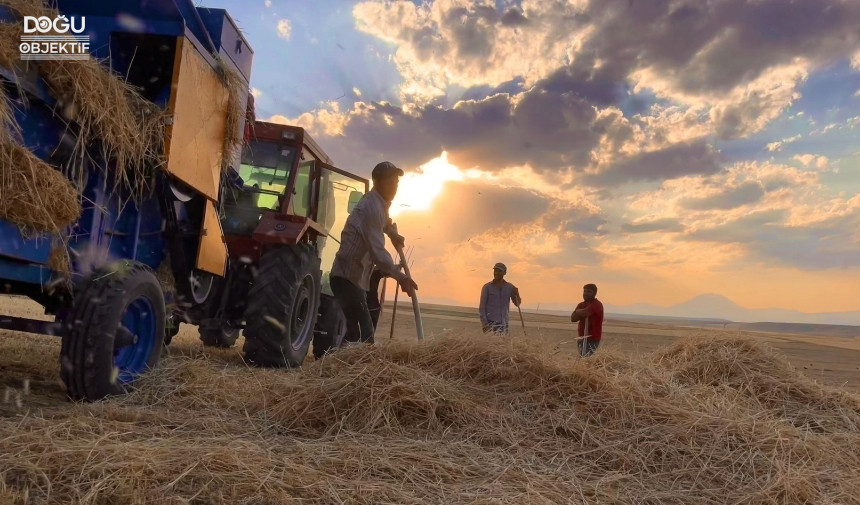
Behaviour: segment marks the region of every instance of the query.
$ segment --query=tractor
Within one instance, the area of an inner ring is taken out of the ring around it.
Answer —
[[[154,368],[182,322],[197,325],[204,345],[231,347],[242,329],[247,360],[261,366],[300,366],[312,343],[317,357],[340,344],[347,334],[341,312],[333,300],[327,280],[346,215],[368,189],[368,180],[338,169],[303,129],[253,120],[249,86],[254,52],[226,10],[197,7],[189,0],[56,0],[56,11],[37,0],[0,1],[0,44],[14,49],[25,17],[65,17],[84,21],[89,44],[87,61],[29,59],[0,50],[0,204],[19,198],[21,206],[0,206],[0,293],[28,297],[42,305],[52,321],[0,315],[0,328],[61,337],[60,375],[71,399],[89,401],[129,392],[144,373]],[[68,219],[27,220],[20,208],[44,210],[70,194],[77,209]],[[15,178],[27,179],[28,194],[15,190]],[[106,95],[118,102],[104,103]]]
[[[220,222],[228,252],[226,275],[222,277],[205,274],[196,278],[191,292],[182,293],[181,298],[191,301],[188,309],[176,308],[173,320],[196,324],[204,346],[233,347],[242,329],[245,339],[243,351],[249,363],[273,367],[295,367],[301,365],[312,344],[317,359],[349,338],[345,319],[333,296],[328,279],[339,244],[337,240],[352,208],[368,190],[369,181],[333,166],[330,158],[302,127],[256,121],[251,126],[250,140],[243,150],[239,167],[222,187],[220,203]],[[378,271],[374,273],[374,288],[367,294],[370,306],[379,306],[381,276]]]

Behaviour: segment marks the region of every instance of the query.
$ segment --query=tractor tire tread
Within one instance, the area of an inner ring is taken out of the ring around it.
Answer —
[[[104,387],[101,375],[106,372],[95,365],[95,351],[103,339],[110,338],[115,334],[115,328],[111,328],[111,322],[117,317],[116,310],[126,295],[127,284],[141,276],[151,279],[141,279],[137,282],[159,283],[151,269],[142,264],[134,263],[125,271],[95,271],[86,282],[84,289],[78,293],[67,318],[64,323],[66,334],[62,340],[60,363],[61,378],[66,385],[69,396],[76,400],[97,400],[109,395],[122,394],[127,392],[121,385],[115,384]],[[152,356],[153,364],[157,362],[163,349],[163,344],[159,347],[158,356]],[[163,302],[163,298],[153,303]]]
[[[283,330],[269,320],[277,314],[288,314],[288,319],[279,323],[289,326],[289,320],[294,316],[290,312],[294,299],[297,294],[297,282],[309,272],[313,275],[315,292],[312,300],[310,329],[315,326],[319,301],[319,269],[320,261],[314,248],[308,244],[301,243],[295,246],[283,246],[265,253],[261,259],[257,275],[248,295],[249,304],[245,314],[246,327],[244,331],[245,338],[244,349],[245,359],[256,365],[271,367],[297,367],[301,365],[312,340],[312,336],[306,341],[300,350],[294,351],[291,347],[289,341],[293,336],[289,334],[285,340]]]

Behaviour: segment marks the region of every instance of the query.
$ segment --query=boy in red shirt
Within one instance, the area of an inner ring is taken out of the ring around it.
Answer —
[[[578,345],[581,357],[591,356],[599,346],[602,334],[602,325],[604,318],[604,310],[601,302],[596,298],[597,288],[596,284],[586,284],[583,288],[583,297],[584,301],[578,304],[571,315],[571,322],[578,322],[578,335],[583,338],[578,341]]]

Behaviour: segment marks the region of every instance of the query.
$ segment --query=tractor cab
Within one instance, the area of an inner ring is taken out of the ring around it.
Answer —
[[[256,262],[266,245],[295,244],[305,241],[315,244],[320,255],[322,274],[322,294],[332,295],[327,279],[338,247],[338,241],[349,213],[369,189],[369,180],[334,167],[330,158],[302,127],[255,121],[242,154],[240,163],[228,184],[221,184],[225,194],[222,203],[221,223],[230,258]]]

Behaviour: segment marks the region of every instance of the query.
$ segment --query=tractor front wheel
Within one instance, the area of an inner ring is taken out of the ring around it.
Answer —
[[[246,360],[255,365],[271,367],[298,367],[303,363],[313,339],[313,332],[317,317],[321,281],[320,260],[311,244],[301,243],[294,246],[285,245],[269,251],[262,256],[258,270],[248,296],[248,307],[245,313],[244,352]]]
[[[78,400],[94,401],[109,396],[126,394],[140,375],[157,364],[163,350],[165,331],[165,304],[162,289],[153,271],[141,263],[125,261],[94,272],[76,296],[71,309],[62,320],[65,330],[62,340],[61,359],[61,377],[71,398]]]

